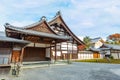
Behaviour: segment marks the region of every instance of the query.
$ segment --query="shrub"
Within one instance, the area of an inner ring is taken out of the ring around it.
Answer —
[[[114,59],[114,58],[111,54],[110,59]]]

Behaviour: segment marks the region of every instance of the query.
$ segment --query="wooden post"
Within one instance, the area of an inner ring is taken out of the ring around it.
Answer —
[[[118,59],[120,59],[119,51],[120,53],[119,49],[117,55],[118,53]]]
[[[20,62],[22,65],[23,60],[24,50],[24,48],[22,48],[20,58]]]
[[[77,45],[77,59],[78,57],[78,51],[79,53],[78,43]]]
[[[73,50],[73,41],[72,43],[72,53],[71,58],[72,60]]]
[[[57,54],[56,47],[56,41],[55,43],[55,62],[57,59],[57,55],[56,52]]]
[[[52,59],[52,55],[51,44],[50,45],[50,59]]]
[[[117,50],[118,60],[119,58],[119,51]]]
[[[68,47],[68,40],[67,43],[67,58],[69,64],[69,58]]]
[[[62,44],[60,42],[60,50],[62,57],[63,60],[63,56],[61,46]]]

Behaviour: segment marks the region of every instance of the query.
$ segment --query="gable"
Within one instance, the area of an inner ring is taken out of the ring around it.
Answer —
[[[52,25],[57,23],[64,31],[64,33],[66,36],[70,36],[72,39],[72,41],[76,43],[77,41],[77,44],[81,44],[79,45],[84,44],[74,33],[70,30],[62,18],[60,14],[57,14],[59,15],[55,15],[57,16],[52,20],[49,22],[48,23],[51,27]]]
[[[100,41],[98,41],[96,42],[94,47],[97,48],[99,48],[104,44]]]
[[[25,29],[30,30],[41,32],[53,34],[54,32],[50,30],[50,29],[46,22],[44,20],[43,22],[37,25],[27,28]]]

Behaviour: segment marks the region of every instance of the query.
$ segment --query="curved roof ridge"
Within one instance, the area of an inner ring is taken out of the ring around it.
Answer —
[[[8,23],[6,23],[4,24],[5,28],[14,28],[19,29],[23,29],[25,28],[21,27],[14,26]]]
[[[31,28],[35,26],[44,22],[45,21],[46,23],[46,19],[43,19],[43,16],[40,21],[33,23],[29,25],[23,27],[24,29]]]
[[[50,26],[46,20],[46,18],[47,17],[43,16],[40,21],[32,24],[24,27],[24,29],[26,29],[34,27],[44,22],[45,22],[49,29],[55,34],[56,34],[50,27]]]
[[[86,44],[78,38],[69,28],[66,24],[62,17],[61,13],[60,12],[59,10],[56,14],[56,15],[51,21],[47,22],[50,23],[54,21],[55,21],[59,16],[66,27],[64,27],[68,32],[71,36],[72,34],[72,38],[73,36],[76,41],[81,43],[82,44]]]
[[[48,23],[52,22],[53,21],[60,16],[61,16],[61,12],[59,10],[54,17],[53,16],[52,21],[51,19]]]
[[[33,23],[32,24],[21,27],[14,26],[8,23],[4,23],[6,24],[4,26],[8,27],[9,26],[17,28],[24,29],[31,28],[39,24],[40,24],[45,21],[45,23],[46,21],[47,23],[46,18],[45,16],[42,16],[40,21]]]
[[[25,27],[20,27],[14,26],[8,23],[5,23],[4,27],[5,25],[5,29],[6,28],[19,29],[25,30],[25,29],[33,27],[36,25],[40,24],[44,21],[45,21],[45,22],[48,27],[53,33],[57,35],[50,27],[50,26],[46,20],[40,20],[42,21],[34,23],[31,25],[29,25]]]

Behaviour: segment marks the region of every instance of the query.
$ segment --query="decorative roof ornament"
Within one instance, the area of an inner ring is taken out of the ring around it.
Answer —
[[[44,16],[42,16],[40,20],[41,21],[42,20],[46,20],[46,17]]]
[[[56,16],[59,15],[61,15],[61,12],[59,10],[56,14]]]
[[[8,23],[5,23],[4,26],[7,27],[12,26]]]
[[[9,23],[5,23],[5,25],[11,25]]]

